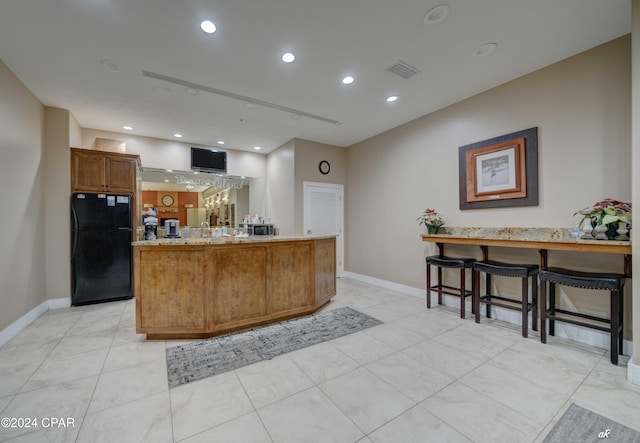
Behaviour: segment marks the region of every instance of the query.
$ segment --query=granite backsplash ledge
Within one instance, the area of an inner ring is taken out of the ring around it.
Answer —
[[[536,241],[549,241],[588,242],[600,242],[604,241],[624,244],[628,244],[630,241],[601,240],[589,239],[581,239],[582,232],[571,228],[533,228],[511,227],[450,227],[444,226],[439,229],[437,236],[448,236],[474,239],[472,238],[513,240]]]

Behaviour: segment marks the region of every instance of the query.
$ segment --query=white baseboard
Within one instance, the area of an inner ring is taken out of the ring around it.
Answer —
[[[48,300],[49,304],[49,309],[55,309],[66,308],[71,307],[71,298],[59,298],[57,299],[50,299]]]
[[[380,287],[398,292],[417,297],[424,298],[425,294],[425,290],[392,282],[356,273],[346,271],[341,275],[344,277],[349,278],[367,283]]]
[[[71,302],[70,298],[62,298],[58,299],[52,299],[44,301],[21,317],[6,328],[0,331],[0,346],[2,346],[9,341],[40,316],[50,309],[55,309],[69,307],[71,306]]]
[[[577,342],[601,348],[610,349],[610,337],[608,333],[559,322],[556,322],[555,332],[555,336],[565,338]],[[423,298],[425,297],[425,290],[395,283],[351,272],[345,272],[343,276],[367,283],[387,289]],[[492,318],[516,325],[520,325],[521,315],[515,311],[494,306],[492,309]],[[460,307],[460,302],[459,298],[454,296],[443,294],[443,304],[455,308]],[[633,342],[629,340],[623,340],[623,355],[631,355],[632,349]],[[437,305],[437,293],[431,293],[432,306]],[[471,312],[471,301],[469,297],[466,303],[466,311]],[[635,374],[636,383],[640,384],[640,373]],[[640,367],[636,366],[636,371],[640,372]],[[529,320],[531,323],[531,314],[529,314]]]
[[[627,369],[627,380],[631,383],[638,385],[640,385],[640,365],[636,365],[632,363],[633,361],[633,356],[632,356],[628,363]]]

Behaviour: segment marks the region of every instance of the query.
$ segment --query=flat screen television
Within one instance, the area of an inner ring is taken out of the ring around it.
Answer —
[[[191,169],[195,171],[210,172],[227,172],[227,153],[223,151],[219,151],[211,149],[199,148],[191,147]]]

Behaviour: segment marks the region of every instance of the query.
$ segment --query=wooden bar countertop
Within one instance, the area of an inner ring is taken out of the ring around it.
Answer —
[[[483,246],[513,247],[531,249],[575,251],[632,255],[631,241],[601,240],[574,238],[574,230],[562,228],[528,228],[506,227],[441,227],[438,234],[425,234],[421,236],[423,241],[446,244],[463,244]]]
[[[335,235],[280,235],[250,236],[246,237],[240,236],[235,237],[228,235],[217,237],[200,237],[195,235],[190,237],[159,238],[154,240],[143,240],[132,242],[132,246],[156,246],[201,245],[255,243],[291,241],[304,240],[318,240],[322,239],[335,238]]]

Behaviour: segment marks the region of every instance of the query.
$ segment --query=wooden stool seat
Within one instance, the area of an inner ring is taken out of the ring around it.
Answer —
[[[524,338],[528,337],[528,312],[532,311],[532,329],[537,332],[537,280],[536,276],[539,270],[539,266],[531,264],[515,264],[489,260],[476,261],[473,266],[475,291],[473,299],[476,323],[480,323],[480,303],[486,304],[486,314],[487,318],[491,318],[491,306],[497,306],[508,309],[520,311],[522,314],[522,334]],[[491,294],[491,275],[520,278],[522,279],[522,285],[521,300],[517,300]],[[480,272],[486,273],[486,294],[480,297]],[[532,276],[532,289],[531,302],[529,302],[528,291],[528,278]]]
[[[541,284],[540,316],[541,324],[540,338],[542,343],[546,343],[546,325],[545,320],[549,318],[549,335],[555,335],[555,321],[560,321],[610,333],[611,355],[611,364],[618,365],[618,354],[622,354],[623,301],[625,276],[621,274],[582,272],[561,268],[549,267],[540,270],[539,277]],[[610,291],[610,319],[559,309],[555,306],[555,284],[595,290],[603,290]],[[549,285],[549,309],[546,305],[546,293],[547,281]],[[573,319],[581,318],[596,322],[596,324]],[[600,325],[605,324],[609,326]]]
[[[460,317],[465,318],[465,298],[473,295],[473,280],[471,290],[465,289],[466,273],[466,269],[472,269],[475,259],[469,258],[457,258],[438,255],[439,256],[430,256],[426,257],[426,265],[427,269],[426,276],[426,288],[427,308],[431,308],[430,291],[438,293],[438,304],[442,304],[442,294],[454,295],[460,297]],[[442,268],[451,268],[460,269],[460,281],[458,287],[450,286],[442,284]],[[431,285],[431,266],[435,266],[438,268],[437,273],[437,285]]]

